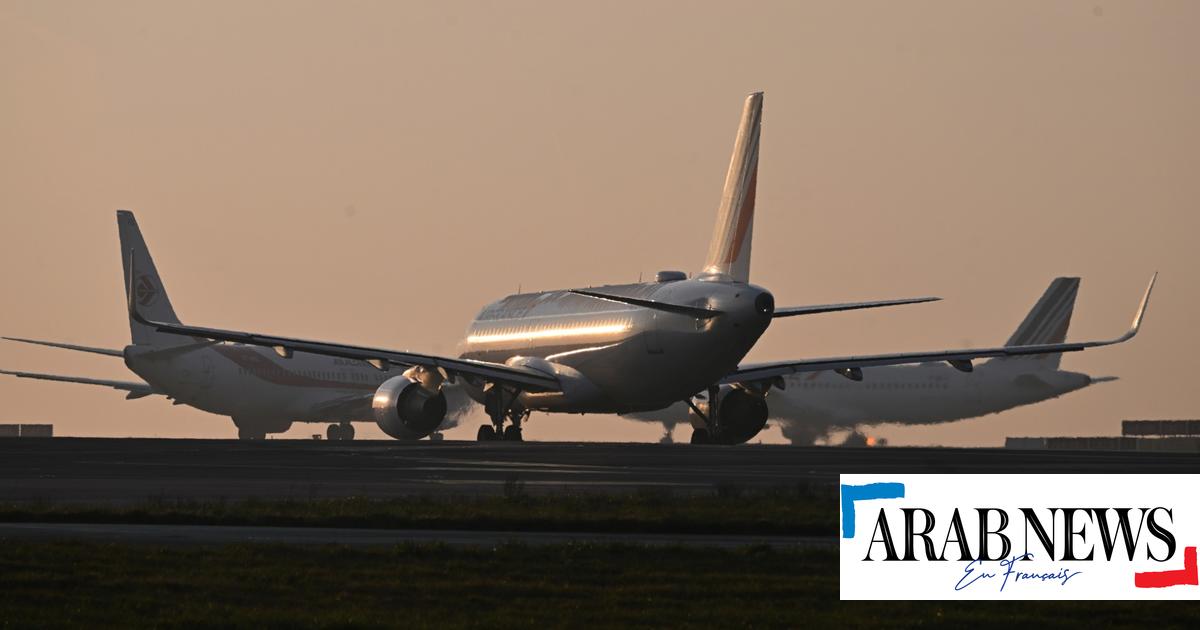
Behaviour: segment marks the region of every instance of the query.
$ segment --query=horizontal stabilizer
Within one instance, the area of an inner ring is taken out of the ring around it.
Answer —
[[[149,384],[142,382],[134,382],[98,379],[16,371],[0,370],[0,374],[12,375],[21,378],[106,386],[115,389],[128,392],[127,398],[131,399],[145,397],[156,393]]]
[[[0,337],[2,339],[22,343],[46,346],[76,351],[119,357],[124,356],[121,350],[83,346],[64,343],[20,338],[6,337]]]
[[[892,306],[930,302],[942,300],[938,297],[920,297],[903,299],[847,303],[790,307],[777,307],[774,312],[773,317],[777,318],[830,312],[856,310]]]
[[[702,319],[706,319],[722,315],[723,311],[703,307],[672,304],[650,300],[602,293],[584,290],[570,290],[571,293],[596,299],[632,305],[654,310],[686,315]]]

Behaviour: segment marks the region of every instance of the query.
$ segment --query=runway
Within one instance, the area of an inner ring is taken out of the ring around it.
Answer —
[[[782,445],[709,446],[600,443],[514,443],[357,441],[349,442],[66,438],[36,439],[0,439],[0,501],[128,503],[150,500],[337,497],[354,496],[385,497],[426,494],[499,494],[516,484],[529,493],[564,491],[611,492],[653,487],[682,492],[708,492],[720,486],[755,488],[792,486],[808,482],[834,483],[839,473],[1200,473],[1200,458],[1193,454],[1098,451],[1023,451],[1002,449],[797,447]]]
[[[778,548],[831,547],[838,541],[832,537],[802,537],[735,535],[658,534],[562,532],[475,531],[467,530],[413,530],[299,527],[216,526],[202,525],[18,523],[0,523],[0,540],[41,541],[79,540],[162,545],[200,544],[333,544],[356,546],[439,543],[467,547],[490,547],[510,543],[531,545],[572,544],[617,544],[659,546],[687,546],[733,548],[755,545],[765,545]]]

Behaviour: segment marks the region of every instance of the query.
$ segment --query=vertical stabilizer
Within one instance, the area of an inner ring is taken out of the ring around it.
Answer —
[[[735,281],[749,282],[749,274],[758,165],[758,158],[763,97],[763,92],[755,92],[747,97],[740,122],[719,208],[716,225],[704,269],[704,273],[729,275]]]
[[[179,323],[163,284],[132,212],[118,209],[117,216],[126,294],[130,292],[130,282],[134,282],[133,299],[137,301],[139,311],[150,320],[172,323]],[[168,346],[188,342],[186,338],[158,332],[130,318],[132,340],[135,345],[149,345]],[[135,278],[130,278],[130,255],[134,258]]]
[[[1060,277],[1055,278],[1006,343],[1005,346],[1019,346],[1061,343],[1065,342],[1079,287],[1080,279],[1076,277]],[[1058,369],[1062,354],[1046,354],[1020,360],[1036,361],[1042,366],[1052,369]]]

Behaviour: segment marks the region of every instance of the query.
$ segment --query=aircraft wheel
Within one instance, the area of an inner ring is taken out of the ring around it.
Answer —
[[[239,427],[238,432],[238,436],[240,440],[264,440],[266,436],[265,432],[261,431],[257,431],[252,429]]]
[[[497,435],[493,426],[488,424],[480,426],[477,435],[477,441],[483,442],[488,441],[493,441],[497,439]]]
[[[523,441],[522,430],[519,426],[511,425],[504,430],[503,439],[506,441],[514,441],[518,442]]]
[[[444,440],[444,435],[440,432],[435,432],[429,436],[429,440],[435,442],[439,442]]]
[[[335,441],[343,439],[342,437],[343,433],[339,425],[335,424],[331,424],[327,426],[326,437],[327,441]]]
[[[712,441],[709,431],[706,429],[698,428],[693,430],[690,442],[692,444],[710,444]]]

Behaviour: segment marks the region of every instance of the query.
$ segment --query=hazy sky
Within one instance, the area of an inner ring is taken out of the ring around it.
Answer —
[[[1129,417],[1200,417],[1197,252],[1200,200],[1200,2],[446,2],[0,2],[0,333],[119,348],[128,342],[114,209],[136,211],[177,311],[185,322],[447,354],[481,304],[513,291],[629,281],[659,269],[697,270],[704,260],[743,96],[754,89],[766,91],[752,274],[785,305],[940,294],[943,303],[778,320],[750,356],[751,361],[1001,343],[1056,274],[1084,277],[1070,338],[1107,338],[1123,332],[1152,270],[1163,273],[1141,337],[1126,345],[1064,357],[1064,368],[1122,377],[1048,403],[947,426],[873,430],[897,444],[999,445],[1007,435],[1114,434]],[[0,422],[53,422],[61,435],[233,436],[231,421],[153,398],[129,402],[110,389],[0,378]],[[0,344],[0,367],[114,378],[130,377],[119,359]],[[530,439],[657,439],[660,429],[613,418],[535,415],[525,434]],[[323,426],[300,425],[289,436],[323,432]],[[450,437],[474,437],[475,423],[452,431]],[[382,436],[374,426],[360,425],[360,436]]]

